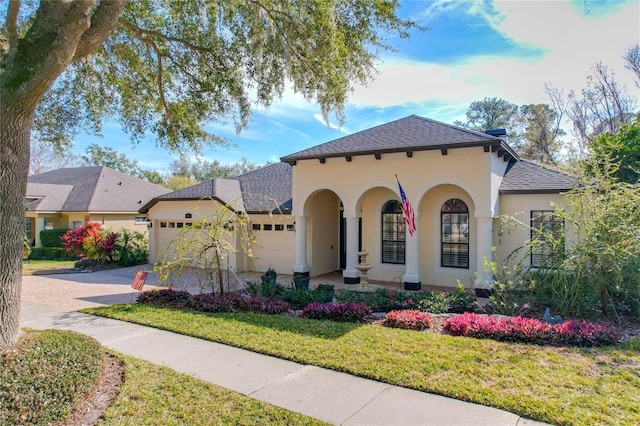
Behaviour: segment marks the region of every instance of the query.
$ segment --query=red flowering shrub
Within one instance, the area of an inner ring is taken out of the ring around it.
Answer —
[[[479,338],[489,338],[500,341],[541,344],[587,346],[597,346],[615,343],[618,339],[617,333],[607,327],[582,321],[567,321],[561,324],[551,324],[535,319],[519,317],[510,317],[502,319],[497,317],[491,317],[470,313],[466,313],[461,315],[449,318],[444,325],[444,330],[455,336],[463,336]]]
[[[365,303],[350,303],[346,302],[331,304],[326,304],[314,302],[307,305],[302,312],[302,316],[307,318],[345,322],[364,322],[365,318],[373,313],[371,310]]]
[[[116,232],[107,233],[99,222],[88,222],[86,226],[81,226],[77,228],[67,231],[61,238],[62,243],[69,253],[76,255],[81,255],[93,260],[102,260],[110,258],[116,248],[116,244],[119,236]]]
[[[414,330],[424,330],[430,328],[432,323],[431,317],[428,313],[417,310],[401,310],[397,311],[390,311],[386,316],[383,325],[389,327]]]

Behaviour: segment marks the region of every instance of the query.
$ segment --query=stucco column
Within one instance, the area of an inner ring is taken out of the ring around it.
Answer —
[[[360,283],[360,272],[354,268],[359,261],[358,256],[359,247],[358,246],[359,217],[345,217],[346,233],[346,267],[343,273],[344,284],[356,284]]]
[[[36,247],[41,247],[40,232],[41,231],[45,229],[46,221],[47,220],[43,217],[38,217],[35,222],[35,228],[37,228],[33,231],[35,232]]]
[[[295,216],[295,263],[293,269],[293,273],[301,273],[308,276],[310,269],[307,263],[307,216]]]
[[[487,297],[492,286],[493,278],[491,270],[485,267],[485,261],[491,261],[493,256],[492,249],[492,233],[493,217],[476,217],[477,234],[476,235],[477,244],[476,251],[476,279],[474,285],[477,295]]]
[[[406,231],[405,252],[405,274],[403,275],[403,279],[405,290],[421,290],[420,260],[420,252],[419,248],[420,242],[420,210],[415,213],[415,219],[417,223],[416,229],[412,236]]]

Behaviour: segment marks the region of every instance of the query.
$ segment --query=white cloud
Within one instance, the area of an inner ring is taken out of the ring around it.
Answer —
[[[549,82],[555,87],[578,91],[586,86],[586,78],[591,72],[591,66],[600,61],[616,72],[616,79],[634,91],[633,76],[623,68],[622,56],[627,48],[638,42],[640,3],[624,4],[614,13],[598,18],[583,14],[580,7],[564,2],[528,2],[523,1],[495,2],[492,8],[481,2],[455,2],[446,0],[430,4],[424,14],[437,20],[437,14],[463,12],[484,20],[514,44],[540,50],[544,54],[533,56],[506,56],[502,55],[469,57],[465,62],[452,65],[443,65],[428,61],[388,59],[379,68],[380,74],[368,86],[356,88],[350,102],[359,107],[389,107],[395,105],[423,104],[429,102],[469,103],[482,98],[497,96],[518,104],[545,102],[544,83]]]

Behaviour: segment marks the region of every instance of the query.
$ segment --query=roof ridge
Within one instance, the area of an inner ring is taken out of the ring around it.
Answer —
[[[431,122],[431,123],[435,123],[446,126],[450,128],[471,134],[475,136],[480,136],[485,137],[491,140],[503,140],[495,136],[490,135],[484,132],[471,129],[440,121],[425,117],[419,116],[415,114],[410,115],[414,116],[420,119]]]
[[[92,184],[91,196],[90,196],[88,201],[86,204],[86,210],[89,211],[94,199],[96,196],[97,188],[100,182],[103,175],[103,170],[108,167],[103,165],[99,167],[99,171],[97,175],[97,177],[93,185]]]

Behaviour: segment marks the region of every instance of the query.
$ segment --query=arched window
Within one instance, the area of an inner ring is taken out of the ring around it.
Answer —
[[[465,268],[469,269],[469,218],[468,207],[461,199],[450,199],[444,203],[441,209],[441,267]]]
[[[382,223],[382,263],[405,264],[405,220],[402,213],[402,205],[399,201],[391,200],[384,204],[381,215]]]

